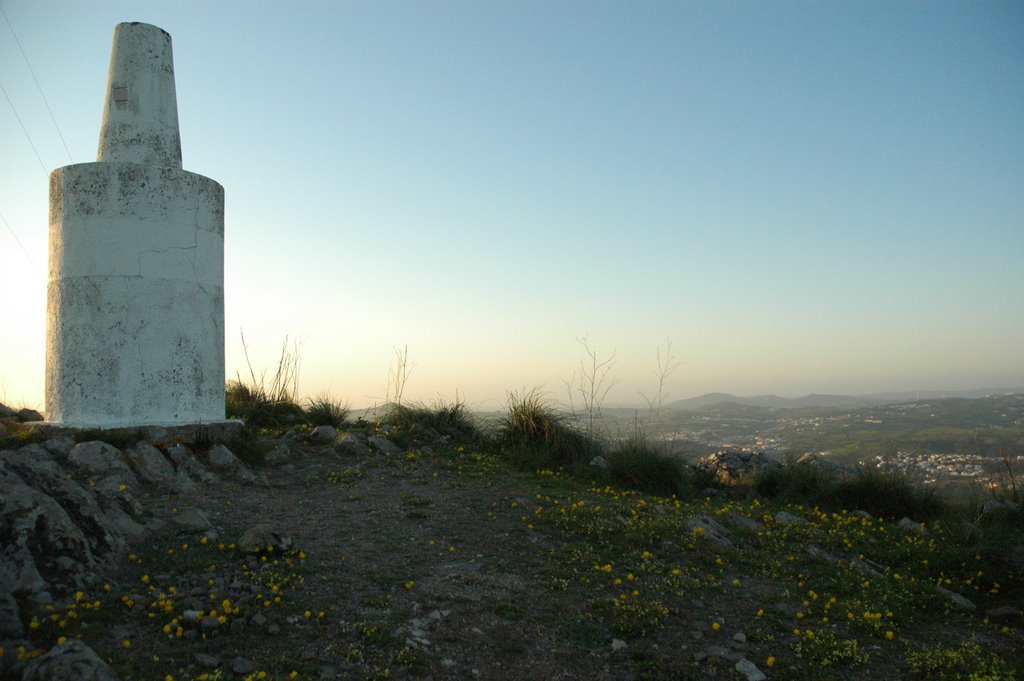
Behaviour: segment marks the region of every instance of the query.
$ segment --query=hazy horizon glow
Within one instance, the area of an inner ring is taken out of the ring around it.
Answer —
[[[602,357],[618,352],[610,404],[642,403],[639,392],[655,393],[655,351],[670,337],[680,367],[667,386],[670,400],[712,392],[786,395],[1024,386],[1024,6],[1016,2],[651,2],[312,2],[299,4],[104,2],[5,0],[0,5],[22,44],[70,151],[69,159],[6,21],[0,21],[0,82],[11,102],[0,101],[0,216],[0,285],[5,293],[0,336],[0,402],[42,407],[49,171],[64,164],[94,161],[112,31],[118,21],[147,21],[173,35],[184,166],[226,186],[226,331],[228,378],[248,375],[238,331],[244,331],[255,371],[272,371],[285,335],[300,342],[302,395],[330,392],[360,408],[383,400],[395,347],[407,347],[414,365],[405,394],[410,400],[460,396],[483,408],[503,404],[507,391],[540,386],[557,400],[581,356],[575,338],[587,335]]]

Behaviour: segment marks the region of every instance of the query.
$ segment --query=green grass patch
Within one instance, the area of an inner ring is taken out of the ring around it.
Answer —
[[[880,517],[895,519],[906,517],[922,522],[938,517],[946,508],[935,492],[897,471],[884,471],[861,465],[849,474],[834,473],[813,464],[788,463],[784,465],[768,467],[759,472],[752,482],[753,489],[759,494],[770,499],[791,503],[798,503],[835,510],[844,509],[859,509]]]
[[[447,436],[466,445],[481,443],[484,439],[481,429],[464,401],[457,398],[452,401],[438,400],[432,404],[417,402],[397,404],[393,403],[385,407],[382,421],[394,425],[400,430],[413,432],[419,429],[430,429],[443,436]]]
[[[353,466],[328,473],[327,479],[333,483],[345,487],[350,487],[357,481],[365,478],[366,474],[362,467],[358,466]]]
[[[543,399],[538,390],[534,389],[521,394],[509,393],[509,409],[500,423],[496,441],[509,459],[523,467],[536,468],[544,466],[571,466],[585,463],[600,451],[598,445],[572,426],[568,416]]]
[[[930,681],[1014,681],[1020,677],[1008,662],[989,652],[974,642],[964,642],[954,647],[933,647],[925,650],[908,653],[907,659],[915,678]]]
[[[0,449],[15,449],[30,444],[40,443],[46,440],[45,435],[41,432],[22,423],[12,422],[4,425],[0,430]]]
[[[249,360],[247,347],[243,334],[242,342],[251,379],[244,381],[240,376],[228,382],[226,388],[226,413],[228,418],[241,419],[251,426],[263,428],[279,428],[301,423],[305,415],[297,396],[297,385],[300,362],[297,345],[289,350],[287,336],[284,340],[275,373],[268,379],[265,371],[257,377]]]
[[[305,417],[303,408],[290,394],[272,393],[261,385],[247,384],[236,379],[228,383],[226,389],[226,414],[228,418],[244,420],[250,426],[264,428],[276,428],[292,425],[303,421]]]
[[[611,473],[616,480],[632,488],[663,497],[680,496],[688,496],[692,491],[692,476],[687,465],[681,459],[666,452],[664,448],[645,438],[637,436],[623,441],[607,455]]]
[[[935,491],[897,471],[883,471],[870,466],[858,466],[852,477],[845,477],[832,482],[830,507],[862,509],[880,517],[896,519],[909,517],[921,522],[935,518],[944,511],[944,505]]]
[[[335,399],[325,392],[308,399],[304,411],[306,421],[312,426],[328,425],[339,429],[346,424],[351,411],[350,404]]]

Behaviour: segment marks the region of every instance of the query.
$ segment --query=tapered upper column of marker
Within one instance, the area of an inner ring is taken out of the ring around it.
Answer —
[[[158,167],[182,168],[181,145],[178,122],[171,36],[161,28],[140,22],[120,23],[115,29],[109,68],[107,90],[99,139],[97,162],[129,162]]]

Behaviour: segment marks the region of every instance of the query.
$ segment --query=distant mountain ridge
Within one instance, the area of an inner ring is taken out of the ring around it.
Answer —
[[[870,407],[899,402],[916,400],[952,397],[974,399],[993,395],[1016,394],[1024,393],[1024,388],[980,388],[982,389],[946,391],[914,391],[879,393],[853,396],[847,395],[811,394],[796,398],[787,398],[772,394],[752,396],[738,396],[727,393],[710,393],[697,397],[680,400],[670,403],[666,408],[677,410],[698,410],[724,403],[755,407],[772,408],[790,408],[794,409],[814,407],[849,408]]]

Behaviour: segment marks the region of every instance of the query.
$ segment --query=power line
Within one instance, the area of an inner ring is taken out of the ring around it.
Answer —
[[[45,105],[70,162],[74,162],[72,156],[46,97],[36,76],[25,51],[13,27],[1,4],[0,6],[0,14],[2,14],[21,53],[31,75],[36,85],[38,91]]]
[[[33,269],[41,276],[42,274],[40,270],[35,263],[27,249],[24,246],[13,229],[1,212],[0,215],[0,220],[4,223],[14,239],[25,255]]]
[[[2,91],[10,106],[17,120],[45,175],[48,177],[49,173],[38,152],[23,122],[6,90],[0,82],[0,91]]]

